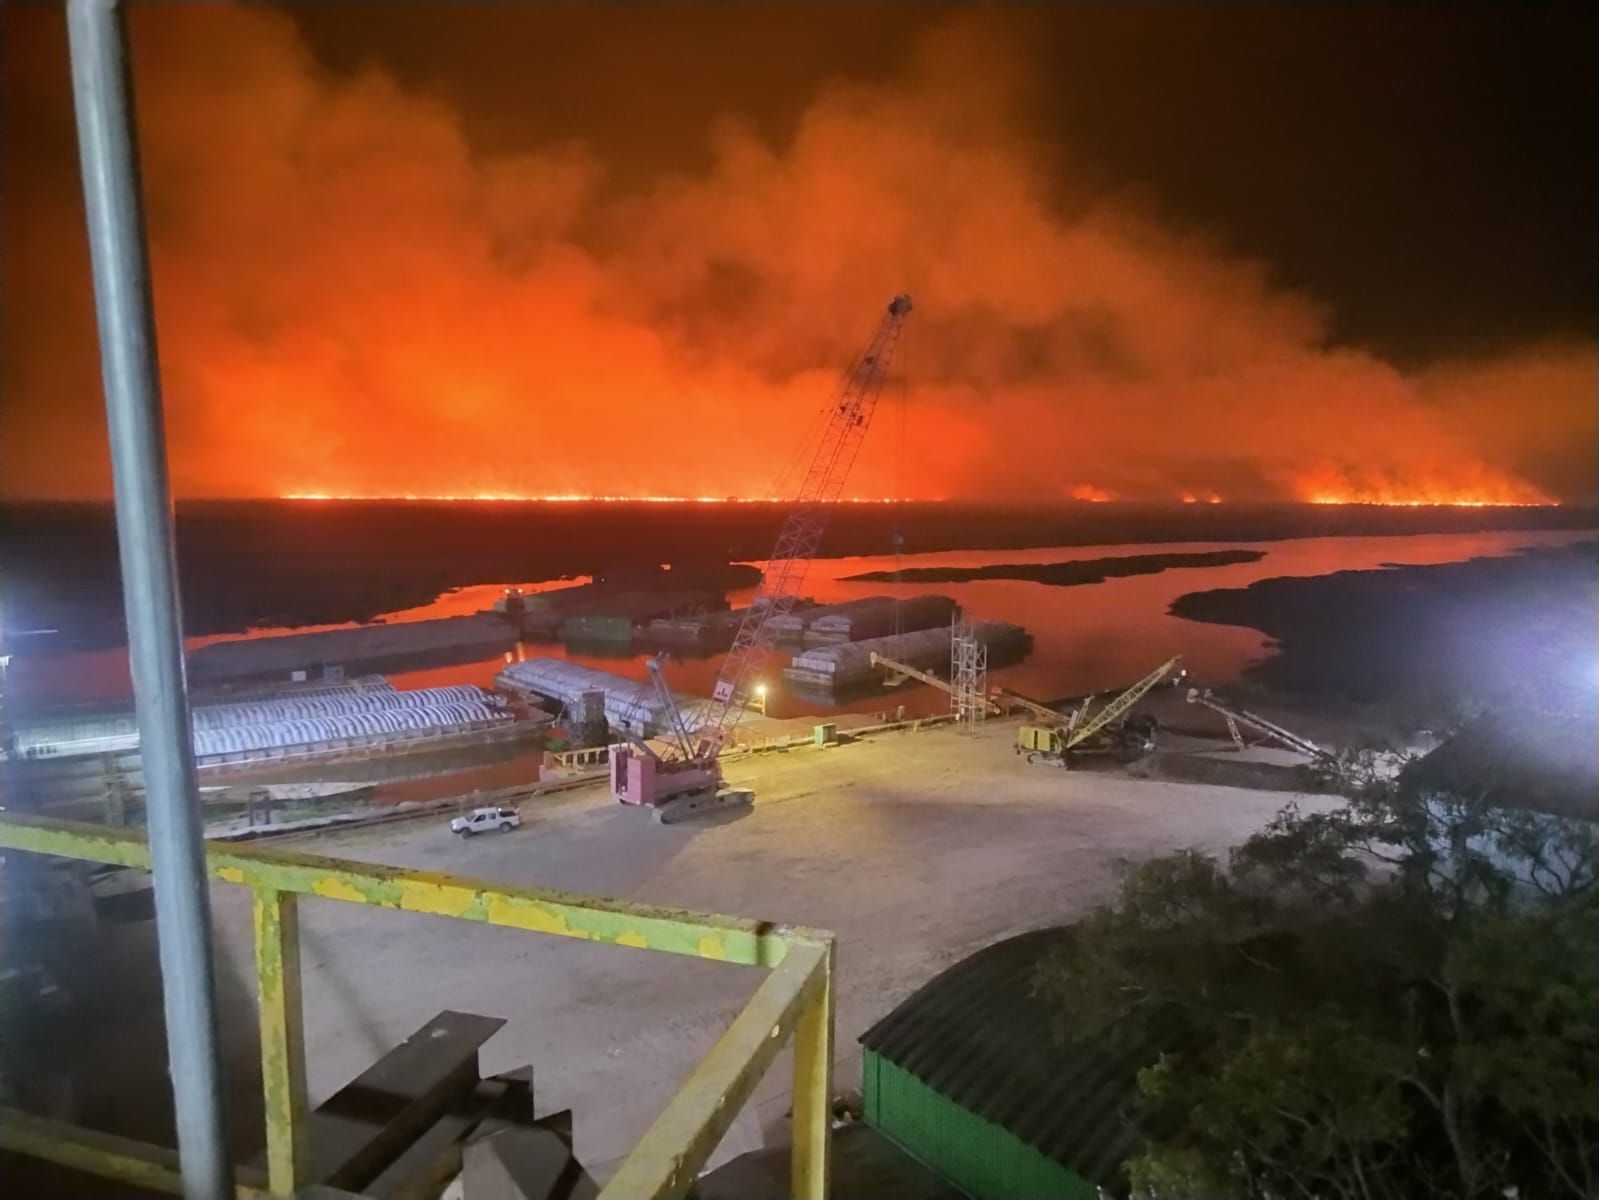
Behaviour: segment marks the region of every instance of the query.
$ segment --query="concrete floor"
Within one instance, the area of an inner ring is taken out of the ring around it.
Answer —
[[[1073,772],[1026,764],[1012,752],[1016,724],[1001,721],[973,737],[948,728],[748,760],[730,766],[730,782],[757,789],[755,809],[664,828],[595,789],[555,796],[525,811],[522,831],[465,840],[450,835],[442,818],[279,843],[313,853],[631,898],[833,929],[839,938],[836,1090],[859,1087],[858,1035],[940,969],[995,939],[1041,925],[1072,920],[1112,893],[1115,863],[1190,846],[1220,851],[1260,828],[1290,797],[1283,793],[1131,778],[1113,767]],[[507,1018],[482,1055],[489,1072],[532,1063],[540,1110],[574,1108],[578,1154],[599,1176],[608,1175],[756,987],[759,970],[609,946],[598,946],[318,900],[302,904],[309,1080],[314,1101],[328,1094],[443,1007]],[[762,1145],[764,1130],[780,1129],[787,1107],[788,1062],[785,1054],[728,1135],[713,1162]],[[252,970],[249,900],[243,889],[217,886],[213,893],[224,975],[248,988]]]

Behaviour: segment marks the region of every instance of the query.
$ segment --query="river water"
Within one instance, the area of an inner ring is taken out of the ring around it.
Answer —
[[[1168,613],[1171,602],[1184,593],[1245,586],[1260,579],[1378,568],[1385,564],[1422,565],[1509,554],[1526,547],[1566,544],[1592,535],[1572,532],[1516,532],[1374,537],[1314,538],[1264,542],[1133,544],[1015,550],[952,551],[901,556],[901,568],[965,567],[1066,562],[1127,555],[1254,549],[1265,555],[1257,562],[1166,571],[1067,587],[1010,579],[908,584],[846,581],[847,575],[896,570],[894,557],[856,557],[813,562],[804,591],[822,603],[875,595],[909,596],[931,592],[949,595],[977,618],[1008,621],[1025,627],[1034,638],[1032,650],[1023,661],[990,671],[990,680],[1039,699],[1079,694],[1128,684],[1176,653],[1194,678],[1216,686],[1234,681],[1252,661],[1271,652],[1270,640],[1256,630],[1183,620]],[[787,717],[838,711],[867,711],[884,707],[884,694],[857,697],[837,706],[783,691],[778,672],[788,659],[779,654],[771,670],[770,716]],[[396,619],[417,619],[477,611],[491,604],[507,585],[493,584],[450,591],[432,604],[394,615]],[[647,678],[642,654],[600,657],[542,644],[523,647],[526,656],[564,658],[643,681]],[[668,660],[665,671],[675,690],[707,696],[722,662],[720,655]],[[490,684],[500,660],[394,675],[400,687],[463,682]],[[911,686],[892,692],[892,701],[917,714],[947,711],[948,697],[925,687]],[[748,592],[729,596],[735,607],[748,602]]]
[[[1312,537],[1288,540],[1117,544],[1026,549],[954,550],[904,555],[819,559],[810,566],[804,593],[824,603],[875,595],[909,596],[932,592],[951,596],[974,616],[1022,625],[1033,635],[1033,649],[1022,661],[991,670],[990,680],[1045,700],[1126,685],[1176,653],[1194,679],[1220,686],[1236,680],[1250,663],[1273,651],[1267,638],[1255,630],[1188,621],[1169,615],[1171,602],[1185,593],[1239,587],[1267,578],[1451,562],[1592,538],[1589,531],[1514,531],[1375,536]],[[849,581],[847,575],[914,568],[1056,563],[1133,555],[1198,552],[1247,548],[1263,553],[1258,562],[1189,568],[1068,587],[1010,579],[905,584]],[[125,652],[105,650],[15,660],[8,680],[13,720],[35,705],[110,701],[128,693]],[[769,712],[774,718],[876,709],[903,703],[915,715],[946,711],[947,696],[917,684],[832,705],[813,696],[785,693],[778,674],[788,658],[778,654],[771,664]],[[537,591],[583,581],[499,580],[448,590],[433,602],[384,615],[383,620],[417,620],[470,613],[488,608],[510,585]],[[552,644],[527,644],[520,652],[527,657],[563,658],[646,682],[643,653],[595,655]],[[498,658],[392,675],[401,688],[463,683],[490,685],[503,660]],[[675,691],[708,696],[723,658],[719,655],[668,660],[665,671]],[[729,594],[734,607],[748,602],[750,591]],[[286,630],[258,629],[248,636],[262,636]],[[219,638],[190,639],[191,647]]]

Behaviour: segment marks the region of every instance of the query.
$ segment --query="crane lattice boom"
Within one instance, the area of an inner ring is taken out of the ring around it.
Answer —
[[[1220,714],[1231,723],[1242,724],[1289,748],[1314,760],[1332,761],[1335,756],[1317,744],[1290,731],[1248,710],[1227,705],[1210,690],[1189,689],[1187,697],[1188,703],[1198,703]],[[1241,743],[1241,739],[1235,737],[1235,741]]]
[[[894,297],[870,342],[842,379],[818,447],[808,469],[793,508],[783,526],[754,599],[746,609],[713,691],[713,703],[699,728],[698,758],[714,758],[729,740],[745,708],[748,689],[765,666],[776,638],[772,620],[790,612],[799,597],[811,560],[817,551],[833,505],[837,502],[876,409],[911,301],[907,294]]]
[[[1127,713],[1142,697],[1179,664],[1181,656],[1174,656],[1110,702],[1105,708],[1088,720],[1075,724],[1065,742],[1064,748],[1069,750],[1079,745]]]

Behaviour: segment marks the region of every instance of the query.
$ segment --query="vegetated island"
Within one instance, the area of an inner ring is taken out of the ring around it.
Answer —
[[[844,581],[937,583],[1008,579],[1036,582],[1054,586],[1079,586],[1100,583],[1113,578],[1159,573],[1171,569],[1213,567],[1256,562],[1264,557],[1264,551],[1236,549],[1220,551],[1119,556],[1041,564],[997,564],[979,567],[918,567],[899,571],[873,571],[843,577]]]
[[[1255,628],[1276,641],[1278,653],[1248,668],[1249,679],[1275,691],[1353,703],[1387,702],[1437,711],[1528,703],[1547,709],[1550,697],[1580,697],[1593,689],[1593,665],[1599,652],[1599,629],[1593,617],[1599,602],[1599,542],[1585,542],[1444,564],[1393,566],[1318,576],[1264,579],[1240,589],[1220,589],[1183,595],[1171,604],[1170,614],[1191,620]]]

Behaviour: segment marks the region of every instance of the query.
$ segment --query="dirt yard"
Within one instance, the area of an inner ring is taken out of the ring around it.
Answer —
[[[946,728],[733,763],[730,780],[757,789],[755,809],[664,828],[593,787],[525,807],[523,830],[463,840],[449,834],[443,817],[280,844],[308,852],[665,903],[832,929],[839,939],[836,1089],[859,1087],[859,1034],[944,966],[996,939],[1039,925],[1071,920],[1110,894],[1116,863],[1187,846],[1221,851],[1258,828],[1290,798],[1285,793],[1131,778],[1114,767],[1076,772],[1026,764],[1011,752],[1015,725],[1006,721],[973,736]],[[574,1108],[579,1155],[598,1175],[607,1176],[753,990],[760,971],[612,946],[598,946],[318,900],[302,907],[309,1077],[315,1102],[443,1007],[503,1017],[509,1023],[483,1050],[486,1071],[533,1064],[540,1109]],[[213,893],[225,983],[250,986],[250,900],[243,889],[218,886]],[[789,1066],[785,1055],[732,1129],[714,1161],[761,1145],[765,1133],[783,1129]]]

